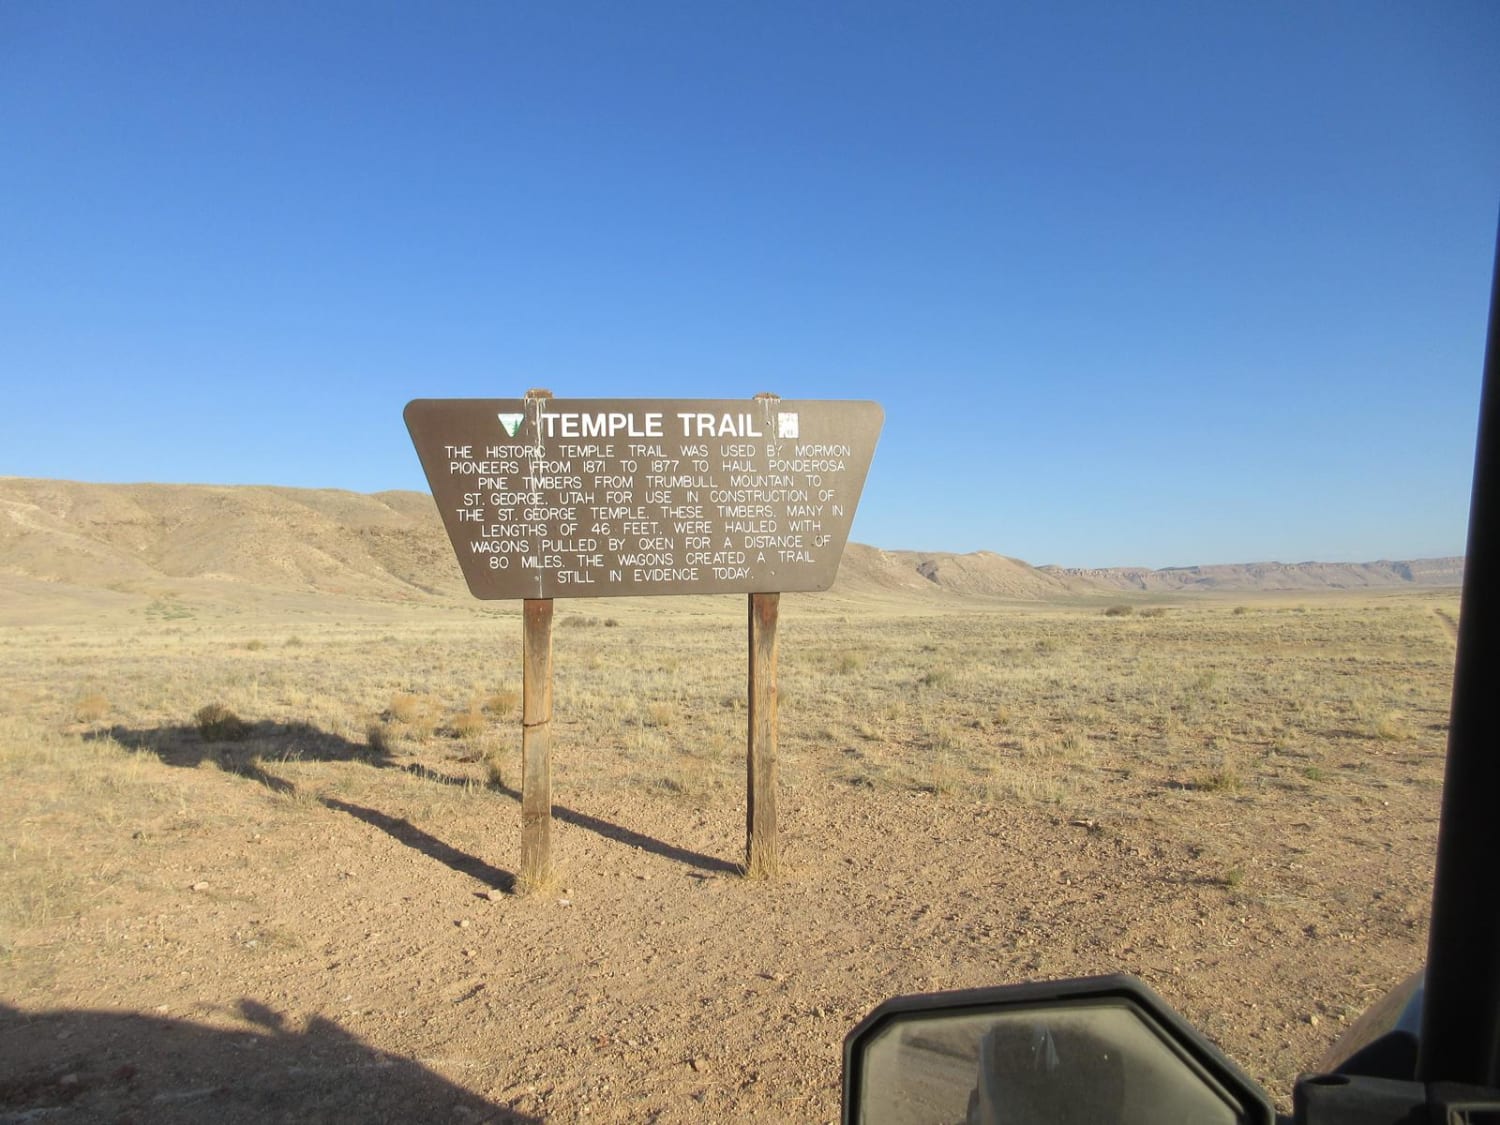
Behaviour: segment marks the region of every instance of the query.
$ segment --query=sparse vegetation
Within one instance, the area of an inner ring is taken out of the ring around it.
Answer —
[[[200,708],[194,715],[194,722],[200,737],[206,742],[235,742],[244,740],[250,733],[250,726],[229,708],[219,703],[211,703]]]
[[[938,689],[946,689],[953,685],[956,677],[953,671],[947,668],[932,668],[924,672],[919,678],[919,683],[926,687]]]
[[[615,603],[623,628],[585,627],[558,642],[553,705],[554,845],[569,875],[521,880],[519,870],[519,629],[506,608],[433,607],[221,617],[194,592],[199,621],[145,619],[0,637],[10,707],[0,723],[0,999],[25,1010],[107,992],[121,1008],[181,1010],[285,993],[289,1016],[318,1011],[385,1050],[448,1050],[456,1035],[497,1036],[512,996],[546,1021],[617,1048],[626,1035],[647,1044],[630,1004],[644,981],[660,985],[650,1047],[681,1050],[677,996],[749,1039],[744,982],[775,1003],[827,1006],[843,1028],[867,1008],[870,994],[1126,968],[1171,986],[1184,966],[1213,987],[1250,988],[1272,1028],[1313,989],[1341,988],[1328,1011],[1356,1002],[1370,974],[1399,975],[1423,955],[1422,895],[1413,876],[1430,848],[1451,685],[1452,642],[1427,598],[1310,598],[1298,613],[1267,599],[1240,615],[1227,600],[1190,600],[1105,628],[1097,599],[1059,605],[784,599],[779,760],[783,852],[744,857],[744,608],[734,599]],[[1249,1018],[1214,1032],[1276,1081],[1309,1053]],[[247,723],[241,744],[203,734],[182,719],[206,699]],[[811,950],[788,981],[772,980],[792,927]],[[566,952],[567,973],[527,973],[539,949]],[[783,876],[768,888],[724,877],[744,859],[748,877]],[[1256,941],[1315,923],[1325,937]],[[811,1041],[832,1023],[787,1017]],[[566,1074],[571,1054],[551,1052],[545,1061]]]
[[[390,721],[413,725],[421,718],[423,711],[423,701],[416,696],[408,693],[401,693],[392,697],[386,709],[387,716]]]
[[[511,689],[504,689],[491,693],[484,702],[484,709],[497,718],[504,718],[514,713],[520,702],[520,693]]]
[[[1234,793],[1240,790],[1242,782],[1238,773],[1230,767],[1220,766],[1197,775],[1192,787],[1206,792],[1221,793]]]
[[[397,752],[398,737],[387,723],[376,721],[369,724],[366,730],[366,739],[369,749],[375,754],[381,756],[391,756]]]
[[[485,752],[482,759],[485,783],[492,788],[503,789],[508,787],[504,756],[499,747],[492,747]]]
[[[1134,613],[1134,607],[1127,604],[1115,604],[1107,607],[1103,612],[1104,616],[1109,617],[1120,617],[1129,616]]]
[[[473,738],[484,732],[488,725],[489,721],[485,714],[477,707],[471,707],[454,715],[450,722],[450,726],[455,736],[461,738]]]
[[[1386,741],[1404,741],[1411,737],[1410,732],[1405,725],[1403,715],[1398,711],[1389,711],[1379,716],[1374,726],[1374,733],[1377,738]]]
[[[85,723],[93,723],[103,719],[109,713],[110,707],[108,698],[101,692],[96,690],[86,692],[79,697],[74,706],[74,717],[77,721]]]

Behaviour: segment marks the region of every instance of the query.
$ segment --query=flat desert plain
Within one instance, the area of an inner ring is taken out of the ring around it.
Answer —
[[[834,1121],[843,1036],[888,995],[1112,972],[1137,973],[1287,1105],[1291,1084],[1365,1007],[1423,961],[1459,598],[1453,589],[1135,598],[1127,615],[1101,597],[1039,602],[836,593],[781,598],[779,807],[783,869],[775,880],[744,878],[746,609],[744,597],[557,602],[555,636],[554,883],[519,895],[520,605],[458,601],[414,604],[186,582],[175,592],[81,598],[40,582],[5,589],[12,612],[0,639],[0,1121]]]

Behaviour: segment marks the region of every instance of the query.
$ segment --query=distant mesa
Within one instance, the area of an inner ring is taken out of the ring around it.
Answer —
[[[369,495],[337,490],[250,486],[103,484],[0,477],[0,593],[45,592],[74,599],[81,608],[117,597],[139,597],[201,584],[223,591],[329,594],[391,602],[471,600],[433,502],[425,493],[394,491]],[[850,542],[842,562],[834,592],[901,594],[919,598],[984,597],[1035,600],[1129,591],[1166,594],[1458,586],[1462,581],[1461,557],[1360,563],[1272,562],[1157,569],[1037,567],[994,552],[889,551]]]

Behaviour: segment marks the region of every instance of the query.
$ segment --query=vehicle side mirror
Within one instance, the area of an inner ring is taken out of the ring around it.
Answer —
[[[1165,1121],[1231,1125],[1271,1125],[1276,1117],[1265,1092],[1137,978],[1119,975],[894,998],[883,1003],[847,1035],[844,1048],[843,1121],[848,1125],[1047,1125],[1132,1125]]]

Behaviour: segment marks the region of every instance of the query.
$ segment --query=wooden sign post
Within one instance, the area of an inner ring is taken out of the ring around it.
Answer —
[[[776,759],[778,732],[778,691],[777,684],[779,593],[754,592],[748,595],[748,651],[747,802],[745,872],[751,878],[774,878],[780,869],[776,801]],[[769,405],[779,402],[779,396],[769,393],[756,394],[755,401]]]
[[[553,875],[550,845],[553,597],[744,593],[749,596],[746,872],[767,878],[777,873],[777,618],[780,592],[825,590],[832,586],[883,422],[878,403],[782,399],[765,393],[752,400],[557,400],[540,388],[519,399],[413,400],[404,416],[468,587],[480,599],[523,599],[522,818],[520,890],[544,887]]]
[[[777,834],[776,788],[778,720],[778,695],[777,682],[779,593],[755,593],[748,596],[749,640],[747,767],[747,801],[746,874],[753,878],[772,878],[779,872],[779,848]]]
[[[549,598],[528,598],[523,603],[522,804],[521,860],[518,884],[522,891],[543,887],[550,881],[553,869],[551,858],[551,774],[550,761],[552,705],[552,638],[553,600]],[[538,388],[526,392],[527,405],[551,399],[551,391]]]
[[[524,604],[522,749],[522,805],[521,864],[518,881],[521,891],[546,886],[552,874],[551,849],[551,777],[550,760],[552,704],[552,635],[553,599],[527,599]]]

